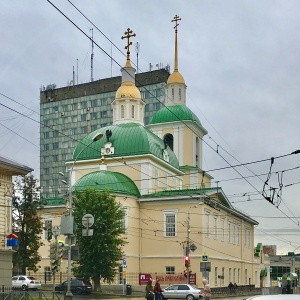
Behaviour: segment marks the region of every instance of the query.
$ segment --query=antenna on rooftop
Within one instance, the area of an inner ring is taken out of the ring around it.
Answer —
[[[76,72],[77,80],[77,86],[78,84],[78,58],[77,61],[77,74]]]
[[[73,65],[73,85],[75,85],[75,70]]]
[[[140,45],[137,41],[135,44],[135,50],[137,57],[137,74],[139,69],[138,66],[138,57],[140,50]]]
[[[93,28],[90,29],[92,33],[91,36],[92,45],[91,60],[91,82],[93,82],[93,62],[94,52],[94,48],[93,33]]]

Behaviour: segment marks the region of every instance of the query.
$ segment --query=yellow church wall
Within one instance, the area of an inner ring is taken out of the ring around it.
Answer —
[[[194,161],[194,156],[196,155],[195,151],[194,138],[194,134],[192,130],[190,129],[191,128],[185,127],[183,131],[183,138],[184,138],[182,142],[183,144],[183,165],[195,166]]]
[[[200,259],[203,253],[209,255],[213,273],[217,269],[218,275],[222,275],[222,267],[227,273],[224,283],[227,287],[229,278],[228,273],[239,269],[240,281],[244,280],[242,274],[246,268],[250,278],[253,270],[253,226],[247,225],[247,228],[251,228],[251,235],[250,246],[245,248],[242,240],[244,227],[243,222],[240,220],[240,240],[239,244],[230,244],[228,238],[228,229],[225,225],[225,237],[223,242],[219,235],[216,240],[212,237],[213,233],[213,222],[210,222],[209,239],[205,235],[205,214],[208,208],[209,208],[212,214],[215,211],[206,205],[200,205],[195,209],[191,203],[183,205],[173,203],[165,204],[150,204],[142,203],[141,208],[141,237],[142,241],[141,258],[141,272],[151,272],[164,273],[167,266],[171,266],[175,267],[175,273],[181,273],[184,269],[183,261],[184,251],[184,247],[187,237],[187,221],[188,211],[191,206],[190,213],[190,232],[189,237],[197,247],[196,252],[190,252],[191,260],[191,269],[198,274],[197,277],[202,276],[199,270],[200,266]],[[177,210],[176,229],[177,233],[175,237],[164,237],[164,225],[163,210]],[[225,212],[215,212],[219,213],[218,218],[224,218],[225,222],[236,222],[237,218],[232,218]],[[153,255],[153,248],[158,249],[160,254]]]

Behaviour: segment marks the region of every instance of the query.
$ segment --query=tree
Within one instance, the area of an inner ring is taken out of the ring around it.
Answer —
[[[42,259],[38,253],[39,246],[43,245],[40,238],[42,231],[42,224],[40,216],[38,214],[38,209],[41,205],[37,184],[37,180],[31,175],[18,176],[14,182],[14,189],[12,203],[12,221],[13,231],[18,234],[19,245],[16,251],[13,255],[13,265],[18,267],[22,274],[26,274],[26,270],[38,271],[37,263]]]
[[[94,285],[94,291],[101,291],[100,279],[109,282],[113,280],[121,263],[120,262],[123,256],[123,252],[122,247],[126,244],[126,239],[121,235],[125,232],[124,223],[124,211],[119,203],[117,203],[114,196],[110,195],[107,191],[103,192],[89,189],[76,192],[76,196],[74,212],[74,220],[77,226],[75,233],[77,243],[79,247],[79,260],[74,264],[73,271],[76,276],[82,278],[92,278]],[[82,217],[86,214],[92,214],[94,218],[93,232],[93,236],[82,236],[82,229],[86,228],[82,225]]]

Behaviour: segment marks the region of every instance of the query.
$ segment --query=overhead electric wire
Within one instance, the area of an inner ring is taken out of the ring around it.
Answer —
[[[230,165],[228,168],[233,168],[237,166],[232,166],[228,163],[230,162],[227,162],[227,160],[226,160],[221,156],[226,162]],[[255,187],[246,180],[250,185],[256,189]],[[78,29],[80,28],[78,27],[74,24]],[[103,51],[106,53],[103,49],[101,50]],[[223,169],[225,168],[221,168],[219,169]],[[209,146],[213,149],[210,145]],[[240,175],[244,178],[241,174]],[[48,2],[50,2],[52,4],[49,0]],[[83,30],[82,32],[84,33]],[[204,142],[206,143],[205,140]],[[241,164],[244,165],[246,164]],[[101,49],[101,47],[99,48]],[[49,127],[48,125],[47,127]]]

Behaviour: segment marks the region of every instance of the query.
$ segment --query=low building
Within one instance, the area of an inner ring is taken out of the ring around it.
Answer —
[[[13,176],[21,175],[25,175],[34,170],[33,169],[9,159],[2,156],[0,156],[0,223],[1,223],[0,230],[0,279],[1,285],[7,286],[11,286],[12,282],[11,280],[12,276],[12,251],[10,246],[7,246],[7,239],[6,237],[12,233],[12,208],[13,184],[12,180]]]

